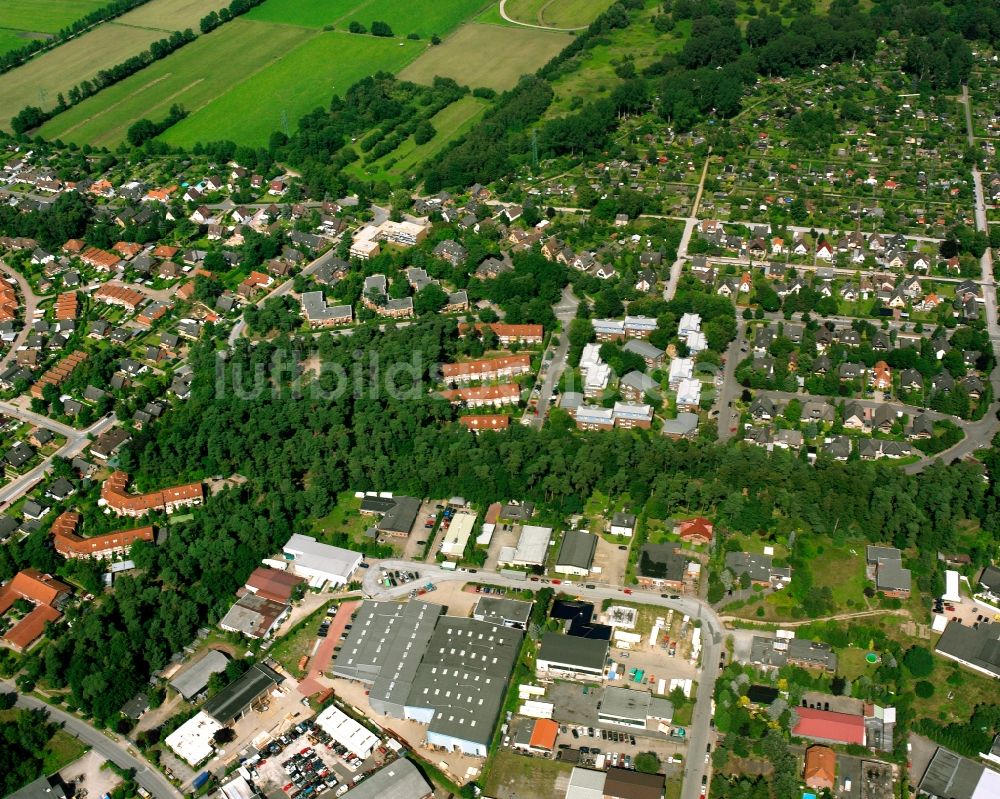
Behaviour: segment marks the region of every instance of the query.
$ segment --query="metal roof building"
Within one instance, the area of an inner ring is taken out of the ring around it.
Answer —
[[[508,547],[502,547],[499,562],[518,566],[539,566],[544,565],[552,532],[552,528],[530,525],[524,525],[516,548]]]
[[[581,530],[565,531],[558,553],[554,570],[558,573],[581,576],[588,576],[590,572],[597,546],[597,536],[589,532]]]
[[[473,618],[493,624],[524,630],[530,618],[533,603],[504,597],[488,596],[482,596],[478,601],[473,611]]]
[[[433,789],[412,762],[406,759],[399,759],[379,770],[344,795],[343,799],[425,799],[433,795]]]
[[[202,658],[192,664],[171,680],[170,685],[182,695],[184,699],[189,701],[205,690],[212,675],[224,671],[229,663],[229,658],[225,653],[218,650],[210,649]]]
[[[201,711],[221,724],[226,725],[238,719],[259,699],[284,681],[284,677],[266,665],[257,663],[251,666],[248,671],[205,703]]]
[[[558,633],[548,632],[543,635],[536,662],[536,673],[539,679],[567,678],[598,679],[602,678],[609,649],[609,641],[603,640],[563,635]]]

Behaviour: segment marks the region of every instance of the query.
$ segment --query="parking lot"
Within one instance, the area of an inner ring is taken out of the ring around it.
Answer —
[[[298,723],[283,736],[275,739],[260,748],[260,760],[252,764],[252,774],[256,771],[255,782],[267,796],[310,797],[324,795],[339,796],[362,779],[365,773],[381,765],[385,758],[382,750],[376,750],[373,756],[362,762],[340,745],[332,743],[328,735],[309,720]]]

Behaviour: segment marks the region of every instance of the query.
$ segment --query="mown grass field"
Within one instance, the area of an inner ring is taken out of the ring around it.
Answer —
[[[256,72],[262,71],[311,36],[307,30],[290,26],[274,26],[238,19],[198,39],[175,53],[59,115],[41,128],[44,137],[94,145],[112,146],[124,140],[129,126],[139,118],[162,119],[167,115],[170,104],[179,103],[193,113],[244,80],[252,80]],[[253,115],[254,103],[229,120],[233,135],[237,134]]]
[[[484,100],[470,96],[466,96],[446,107],[431,118],[431,123],[437,132],[434,138],[422,145],[417,145],[412,135],[395,150],[372,164],[362,166],[358,161],[347,167],[360,177],[376,180],[387,180],[391,182],[405,177],[421,163],[439,152],[451,141],[469,130],[485,111],[489,104]]]
[[[612,4],[612,0],[508,0],[505,7],[507,15],[512,19],[530,24],[564,28],[572,28],[585,27]]]
[[[66,93],[75,84],[144,50],[153,42],[163,37],[162,31],[122,26],[115,21],[101,25],[82,36],[49,51],[21,66],[0,76],[0,128],[9,129],[11,120],[25,105],[35,105],[47,109],[56,106],[58,92]]]
[[[430,84],[435,76],[449,77],[464,85],[505,90],[511,88],[522,75],[532,73],[571,43],[570,34],[525,28],[477,24],[473,23],[462,27],[440,45],[430,49],[400,73],[400,78],[423,84]]]
[[[190,28],[196,33],[200,32],[198,26],[200,19],[210,12],[228,5],[227,0],[155,0],[127,13],[116,20],[121,24],[139,27],[154,28],[169,32]]]
[[[334,94],[342,94],[355,82],[380,70],[395,72],[418,55],[426,45],[419,42],[394,40],[336,32],[319,33],[288,52],[254,75],[221,94],[195,112],[193,105],[184,104],[193,114],[163,134],[162,139],[170,144],[188,146],[200,141],[231,139],[241,144],[266,145],[271,132],[282,129],[282,111],[287,118],[289,131],[294,131],[298,119],[318,106],[326,108]],[[290,26],[269,26],[276,30],[302,31]]]
[[[32,38],[37,38],[24,31],[0,28],[0,54],[23,47]]]
[[[4,0],[0,5],[0,27],[32,32],[55,33],[89,13],[106,4],[105,0]]]
[[[247,16],[259,20],[319,28],[330,25],[342,30],[347,28],[351,21],[356,21],[369,28],[373,21],[383,21],[389,24],[395,35],[402,37],[414,32],[427,39],[433,34],[444,35],[483,8],[484,0],[270,0],[251,11]]]

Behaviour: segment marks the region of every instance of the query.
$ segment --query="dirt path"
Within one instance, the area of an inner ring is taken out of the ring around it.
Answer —
[[[569,32],[582,30],[586,30],[589,26],[582,26],[567,28],[550,26],[542,24],[535,24],[523,22],[512,18],[506,13],[506,4],[507,0],[500,0],[499,9],[499,13],[503,20],[512,24],[535,29],[562,32]],[[555,0],[549,0],[537,13],[538,20],[542,23],[542,17],[544,10]]]
[[[797,627],[821,621],[834,621],[884,615],[911,617],[910,611],[906,609],[878,609],[874,610],[837,614],[820,618],[791,621],[781,621],[748,619],[736,616],[720,616],[720,620],[727,624],[734,622],[739,622],[764,625],[778,625],[782,627]]]

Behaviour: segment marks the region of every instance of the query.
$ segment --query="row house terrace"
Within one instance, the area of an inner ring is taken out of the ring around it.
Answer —
[[[143,494],[132,494],[128,492],[129,476],[122,471],[116,471],[107,478],[101,489],[101,501],[119,516],[140,517],[152,511],[164,511],[169,514],[181,508],[201,505],[204,495],[201,482],[176,486]]]

